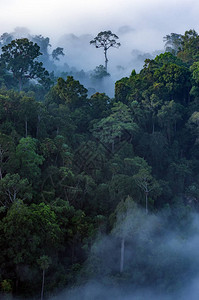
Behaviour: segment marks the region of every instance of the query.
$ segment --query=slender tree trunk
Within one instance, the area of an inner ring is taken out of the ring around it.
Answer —
[[[108,62],[107,53],[107,49],[105,47],[104,51],[105,59],[105,67],[107,73],[107,66]]]
[[[19,270],[18,265],[17,263],[16,268],[16,279],[15,288],[17,293],[18,291],[19,284],[18,273],[18,268]]]
[[[124,236],[121,241],[121,251],[120,266],[120,273],[123,273],[124,267],[124,255],[125,245],[125,241]]]
[[[43,268],[43,272],[42,285],[41,296],[41,300],[43,300],[44,290],[45,276],[45,271]]]

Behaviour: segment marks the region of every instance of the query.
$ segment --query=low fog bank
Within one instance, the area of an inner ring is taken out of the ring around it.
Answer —
[[[113,230],[110,235],[100,235],[91,250],[90,256],[84,267],[79,282],[85,282],[78,287],[69,289],[49,298],[49,300],[62,300],[66,299],[75,300],[95,300],[100,299],[109,300],[113,299],[120,300],[172,300],[176,299],[187,300],[196,300],[199,296],[199,257],[198,253],[199,245],[199,214],[189,215],[184,211],[183,218],[179,219],[179,223],[176,227],[170,219],[169,214],[165,219],[165,212],[158,215],[145,215],[145,212],[137,208],[134,211],[129,209],[118,216]],[[123,262],[123,269],[121,274],[121,242],[123,238],[125,243]]]
[[[169,293],[164,295],[159,293],[155,289],[146,289],[134,291],[128,286],[124,287],[122,290],[120,289],[100,284],[99,282],[92,282],[78,288],[62,293],[57,296],[51,298],[48,300],[102,300],[100,299],[107,300],[165,300],[174,300],[178,299],[183,300],[198,300],[199,294],[199,278],[197,278],[187,287],[183,288],[180,292],[173,293]]]
[[[165,296],[164,298],[163,296],[159,294],[155,294],[151,291],[149,290],[137,291],[132,291],[128,286],[122,289],[115,288],[110,286],[100,284],[99,282],[91,282],[86,285],[73,290],[72,288],[69,292],[64,292],[59,295],[49,299],[52,300],[62,300],[66,299],[75,300],[99,300],[97,299],[110,300],[114,299],[117,300],[144,300],[148,299],[161,300],[167,300],[171,299]]]
[[[45,293],[45,299],[52,300],[120,300],[174,300],[178,299],[183,300],[197,300],[199,296],[199,215],[190,213],[190,207],[186,206],[181,206],[168,208],[158,214],[147,214],[137,206],[130,197],[118,205],[115,214],[111,216],[110,221],[113,225],[110,235],[104,234],[102,229],[99,233],[89,252],[88,259],[76,279],[76,285],[63,291],[57,291],[52,294]],[[3,297],[2,295],[1,300],[22,300],[21,298]],[[31,299],[32,300],[38,300],[39,296]]]
[[[55,296],[51,297],[44,297],[44,299],[51,300],[114,300],[174,300],[178,299],[183,300],[198,300],[199,296],[199,278],[192,281],[188,286],[183,287],[180,291],[173,293],[168,293],[162,294],[155,290],[157,289],[145,289],[139,290],[133,289],[129,286],[124,286],[123,288],[119,288],[103,284],[99,282],[95,281],[90,282],[82,286],[68,290],[62,292]],[[0,295],[0,300],[23,300],[27,299],[32,300],[39,300],[41,297],[28,298],[24,298]]]

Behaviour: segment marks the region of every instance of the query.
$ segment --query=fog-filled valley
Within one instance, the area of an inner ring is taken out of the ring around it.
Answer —
[[[120,0],[113,5],[112,1],[96,1],[95,6],[88,0],[84,4],[76,0],[67,7],[62,0],[34,2],[8,0],[7,4],[2,4],[0,42],[0,299],[27,300],[98,300],[164,300],[185,299],[196,300],[199,296],[199,71],[199,33],[193,27],[199,7],[195,1],[188,5],[185,1],[165,4],[157,1],[137,1],[133,4],[128,1],[122,6]],[[168,15],[170,22],[164,23]]]

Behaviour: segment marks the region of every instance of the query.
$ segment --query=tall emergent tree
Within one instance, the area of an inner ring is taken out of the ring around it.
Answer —
[[[45,275],[45,271],[48,269],[51,262],[51,260],[48,256],[44,255],[42,256],[38,259],[38,263],[43,272],[42,279],[42,283],[41,296],[41,300],[43,300],[44,294],[44,289]]]
[[[26,38],[12,40],[9,44],[2,47],[1,61],[4,63],[6,69],[12,72],[13,76],[18,82],[19,86],[19,90],[21,90],[24,80],[35,79],[42,81],[48,80],[49,73],[43,67],[42,62],[36,61],[37,57],[41,55],[40,48],[37,44],[30,41]]]
[[[105,31],[98,33],[98,34],[94,39],[90,41],[90,44],[94,44],[96,48],[101,48],[101,46],[104,50],[105,60],[105,67],[107,73],[107,65],[108,63],[107,52],[110,47],[119,48],[121,44],[115,40],[119,39],[117,38],[119,37],[115,34],[114,34],[109,30],[110,31]]]

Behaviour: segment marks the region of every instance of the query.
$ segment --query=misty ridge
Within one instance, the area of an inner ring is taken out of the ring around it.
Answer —
[[[76,35],[72,33],[63,35],[52,39],[54,41],[52,46],[50,37],[45,37],[39,34],[33,35],[28,28],[22,27],[16,27],[12,33],[2,33],[0,40],[2,46],[7,44],[15,39],[26,38],[38,44],[42,54],[38,59],[42,62],[44,67],[50,72],[52,76],[56,78],[61,77],[73,76],[75,80],[79,80],[88,90],[88,95],[90,96],[96,92],[106,93],[110,97],[114,97],[114,85],[116,81],[125,76],[129,76],[134,68],[138,73],[143,66],[145,59],[153,59],[157,55],[164,51],[162,50],[157,50],[150,53],[134,48],[134,46],[127,42],[134,38],[133,36],[135,30],[129,26],[126,25],[119,28],[117,32],[121,46],[119,49],[114,49],[110,48],[108,54],[109,63],[108,68],[108,76],[103,75],[101,68],[104,64],[104,56],[103,49],[97,49],[89,44],[93,37],[91,34]],[[53,49],[59,48],[63,49],[63,54],[54,60],[52,56]]]

